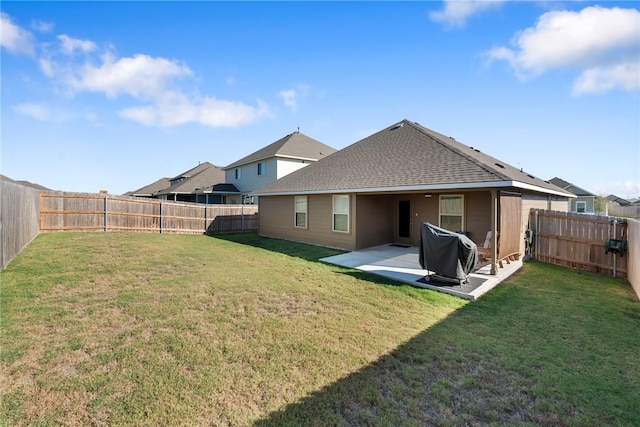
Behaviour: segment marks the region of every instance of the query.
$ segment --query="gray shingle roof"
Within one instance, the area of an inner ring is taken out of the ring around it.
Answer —
[[[0,174],[0,180],[13,183],[16,184],[33,188],[38,190],[47,191],[54,191],[50,189],[39,184],[30,182],[29,181],[19,180],[14,180],[6,176]]]
[[[203,188],[198,189],[194,192],[201,194],[206,193],[234,193],[241,194],[241,193],[234,184],[226,183],[219,183]]]
[[[130,191],[124,194],[126,196],[136,196],[141,197],[146,196],[150,196],[159,191],[170,186],[170,178],[165,177],[145,186],[133,191]]]
[[[569,182],[557,177],[551,178],[549,182],[557,186],[578,196],[596,196],[592,193]]]
[[[391,126],[253,192],[257,195],[313,192],[386,191],[482,187],[487,186],[506,186],[512,182],[521,183],[523,187],[570,197],[573,195],[554,185],[443,135],[406,120]]]
[[[335,152],[335,149],[303,134],[298,132],[294,132],[263,148],[223,168],[224,170],[233,168],[261,160],[273,157],[285,157],[308,160],[317,160]]]
[[[193,168],[171,179],[170,181],[178,181],[175,184],[157,191],[154,195],[170,194],[177,193],[192,193],[196,190],[216,184],[225,182],[225,174],[222,169],[208,162],[204,162]]]

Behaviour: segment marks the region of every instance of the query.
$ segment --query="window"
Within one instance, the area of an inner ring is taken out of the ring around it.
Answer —
[[[446,196],[440,196],[440,227],[455,232],[459,232],[464,230],[464,223],[463,219],[464,215],[464,199],[462,195],[448,195]]]
[[[333,231],[340,232],[349,232],[349,195],[333,195]]]
[[[586,201],[576,201],[576,212],[579,213],[585,213],[586,211]]]
[[[257,164],[257,172],[258,176],[266,175],[265,174],[265,166],[266,166],[264,162],[261,162]]]
[[[235,171],[235,178],[236,180],[240,180],[242,177],[242,172],[241,168],[236,168]]]
[[[297,228],[307,228],[307,205],[308,201],[307,196],[295,196],[295,213],[294,226]]]

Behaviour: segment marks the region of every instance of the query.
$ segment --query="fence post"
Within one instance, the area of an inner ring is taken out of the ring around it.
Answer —
[[[159,223],[159,233],[162,234],[163,230],[163,202],[161,198],[159,208],[159,216],[160,214]]]
[[[105,194],[104,197],[104,230],[105,232],[108,231],[108,194]]]
[[[244,234],[244,202],[241,206],[241,230]]]
[[[208,203],[206,203],[205,202],[204,211],[204,231],[205,235],[207,231],[207,217]],[[208,202],[208,194],[206,197],[207,202]]]
[[[540,219],[539,214],[540,216],[540,211],[536,209],[536,235],[535,239],[536,244],[535,245],[536,257],[535,259],[539,260],[540,258]]]

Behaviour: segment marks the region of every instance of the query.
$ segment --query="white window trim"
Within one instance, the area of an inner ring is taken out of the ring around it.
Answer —
[[[583,200],[581,201],[576,201],[575,210],[576,213],[586,213],[587,211],[587,202]],[[580,212],[579,208],[579,205],[585,206],[583,212]]]
[[[350,233],[350,195],[332,195],[332,219],[331,217],[332,224],[332,231],[339,233]],[[344,213],[337,213],[335,209],[335,204],[336,198],[342,198],[347,197],[347,230],[335,230],[335,215],[337,214],[344,215]]]
[[[438,220],[439,224],[438,226],[442,228],[442,214],[443,216],[442,207],[442,198],[445,197],[445,198],[460,197],[462,200],[462,213],[460,214],[461,218],[461,230],[452,230],[455,231],[465,231],[465,201],[464,194],[444,194],[439,196],[439,205],[438,207],[439,211]],[[445,214],[449,216],[454,216],[449,214]]]
[[[308,196],[294,196],[294,227],[296,228],[303,229],[307,229],[308,227]],[[298,207],[297,201],[300,197],[305,199],[305,210],[303,211],[298,211],[297,209],[297,205]],[[300,213],[304,213],[305,215],[305,225],[301,226],[297,224],[297,214],[299,214]]]

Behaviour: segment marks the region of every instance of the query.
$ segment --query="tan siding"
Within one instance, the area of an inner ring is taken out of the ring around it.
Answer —
[[[470,192],[465,194],[466,231],[468,232],[468,237],[477,244],[482,245],[486,239],[487,232],[491,230],[491,191],[483,191],[481,192]]]
[[[394,237],[394,209],[395,197],[386,195],[358,195],[356,200],[357,208],[356,220],[357,232],[356,247],[360,249],[392,242]]]
[[[568,212],[569,210],[569,202],[568,198],[563,200],[551,200],[550,206],[549,210],[563,212]]]
[[[454,192],[450,194],[463,194],[465,202],[465,230],[473,241],[477,243],[483,243],[487,232],[490,230],[491,222],[491,196],[489,191],[479,191],[477,192]],[[426,197],[422,194],[413,196],[414,217],[415,219],[412,228],[412,245],[419,246],[420,230],[421,224],[425,222],[429,222],[439,227],[439,198],[440,194],[435,194],[431,197]]]
[[[259,200],[260,206],[260,223],[259,234],[265,236],[346,249],[355,249],[355,233],[354,229],[355,197],[351,194],[350,201],[351,205],[350,214],[350,233],[332,232],[332,195],[309,195],[308,200],[308,227],[304,229],[294,227],[294,196],[261,196]]]
[[[412,216],[413,220],[411,232],[411,244],[414,246],[420,246],[420,236],[421,226],[424,222],[428,222],[437,226],[439,221],[438,216],[439,212],[438,203],[438,195],[434,195],[431,197],[424,197],[424,194],[413,195],[412,206],[414,211]]]

